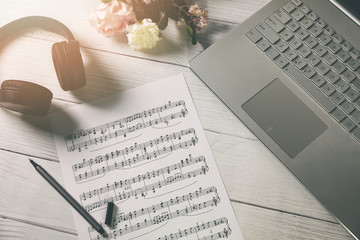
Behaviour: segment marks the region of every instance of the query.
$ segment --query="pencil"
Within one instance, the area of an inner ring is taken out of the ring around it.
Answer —
[[[61,195],[85,220],[99,233],[103,236],[105,232],[101,225],[76,201],[55,179],[43,168],[32,160],[30,159],[29,159],[31,163],[39,174]]]

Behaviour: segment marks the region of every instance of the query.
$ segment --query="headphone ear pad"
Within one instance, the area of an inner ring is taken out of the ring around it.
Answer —
[[[40,115],[44,115],[47,113],[50,106],[53,95],[50,90],[37,84],[25,81],[15,80],[5,80],[1,85],[0,103],[2,106],[11,110],[27,114]]]
[[[58,42],[52,45],[52,56],[55,69],[61,88],[65,91],[78,89],[86,85],[86,81],[84,65],[80,51],[80,47],[78,41],[74,40],[70,40],[69,42]]]

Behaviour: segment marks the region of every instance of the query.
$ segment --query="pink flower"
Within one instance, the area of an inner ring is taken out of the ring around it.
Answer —
[[[111,2],[105,3],[101,3],[90,17],[89,21],[92,26],[100,33],[104,34],[106,36],[112,36],[118,33],[125,32],[127,26],[136,22],[136,18],[135,13],[132,6],[124,2],[116,0],[112,0]]]

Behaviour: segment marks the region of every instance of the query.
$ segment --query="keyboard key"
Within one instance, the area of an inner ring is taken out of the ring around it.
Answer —
[[[347,69],[346,70],[341,76],[343,79],[349,83],[353,81],[356,77],[354,73],[351,71]]]
[[[276,33],[266,24],[263,22],[256,26],[256,30],[258,30],[266,39],[270,41],[270,43],[274,44],[275,43],[280,39]]]
[[[270,46],[270,43],[265,39],[261,39],[257,44],[257,45],[262,51],[266,51]]]
[[[294,50],[290,48],[284,53],[284,54],[286,58],[290,61],[294,60],[298,55],[295,50]]]
[[[322,91],[328,96],[329,96],[336,91],[334,87],[330,84],[329,83],[325,83],[321,88]]]
[[[332,112],[336,107],[336,106],[333,102],[317,89],[318,88],[314,85],[298,71],[295,67],[290,64],[284,68],[285,73],[294,81],[301,87],[317,102],[318,102],[321,107],[328,113]]]
[[[273,47],[269,48],[266,52],[266,55],[272,60],[273,60],[277,57],[279,56],[279,52],[274,48]]]
[[[306,66],[302,71],[302,72],[306,77],[310,79],[310,78],[316,74],[316,73],[315,69],[309,66]]]
[[[342,49],[343,50],[340,50],[337,54],[338,58],[343,62],[347,61],[350,57],[350,54]]]
[[[311,11],[306,5],[302,5],[300,8],[300,10],[304,12],[306,14],[307,14]]]
[[[312,53],[310,56],[309,55],[307,59],[308,63],[312,66],[315,66],[321,62],[320,58],[316,56],[316,55]]]
[[[356,126],[356,125],[351,119],[347,118],[342,122],[342,124],[341,125],[349,132],[353,130]]]
[[[301,27],[296,33],[295,33],[298,38],[302,40],[303,40],[309,36],[309,34],[305,29]]]
[[[328,72],[330,71],[330,67],[324,63],[323,62],[319,64],[316,68],[319,73],[323,75],[324,75]]]
[[[318,39],[320,43],[326,46],[326,45],[332,41],[331,38],[332,37],[330,37],[326,34],[322,34]]]
[[[305,16],[303,12],[297,9],[298,10],[296,10],[291,14],[293,18],[297,21],[299,21]]]
[[[312,12],[307,15],[314,21],[316,21],[318,19],[318,15],[313,12]]]
[[[340,35],[336,33],[333,37],[333,40],[337,43],[342,43],[344,40],[344,38]]]
[[[349,89],[350,86],[343,80],[339,80],[335,85],[338,90],[339,88],[339,91],[343,93],[344,92]]]
[[[357,100],[356,100],[354,104],[356,105],[354,106],[358,106],[356,107],[360,108],[360,99],[359,99]]]
[[[318,44],[317,40],[314,38],[310,36],[304,41],[307,46],[312,49],[313,48]]]
[[[356,109],[354,105],[348,101],[347,100],[341,104],[341,108],[346,114],[350,114],[352,112]]]
[[[283,8],[286,12],[290,13],[296,9],[295,5],[290,2],[289,2],[283,6]]]
[[[344,112],[339,109],[337,109],[332,113],[332,117],[338,122],[340,122],[346,118],[346,116]]]
[[[280,55],[275,61],[275,62],[280,68],[284,68],[288,63],[288,61],[284,56]]]
[[[292,2],[297,6],[299,6],[303,3],[299,0],[292,0]]]
[[[301,20],[300,23],[305,29],[309,29],[313,24],[312,20],[308,17],[307,16]]]
[[[318,44],[314,49],[314,51],[317,55],[321,57],[324,56],[327,52],[327,51],[326,47],[325,47],[320,44]]]
[[[316,75],[311,79],[314,84],[318,87],[321,87],[326,81],[323,77],[317,74],[318,75]]]
[[[360,128],[356,129],[352,134],[352,135],[356,140],[360,142]]]
[[[348,99],[352,102],[353,102],[357,99],[359,98],[360,94],[352,88],[350,88],[345,94]]]
[[[343,49],[347,51],[350,51],[353,47],[349,42],[345,41],[342,45]]]
[[[360,56],[360,51],[355,49],[352,49],[350,52],[351,56],[355,58],[356,59],[358,59]]]
[[[321,28],[317,25],[313,25],[309,30],[311,34],[315,37],[317,37],[323,32]]]
[[[355,70],[359,67],[360,67],[360,63],[356,60],[352,58],[346,62],[346,64],[350,70],[354,71]]]
[[[359,110],[355,110],[351,115],[351,118],[358,124],[360,124],[360,111]]]
[[[256,43],[262,38],[260,34],[254,29],[253,29],[249,31],[246,35],[252,42]]]
[[[341,46],[338,44],[334,42],[331,42],[328,46],[328,47],[331,52],[335,54],[336,53],[341,49]]]
[[[278,33],[284,29],[284,25],[278,20],[273,16],[269,16],[266,20],[265,18],[265,23],[267,23],[274,31]]]
[[[343,72],[344,70],[345,72],[346,66],[344,64],[338,61],[333,65],[334,70],[339,74]]]
[[[327,74],[326,73],[326,78],[329,82],[333,84],[339,80],[340,78],[335,72],[331,71]]]
[[[338,105],[340,105],[344,100],[345,102],[345,97],[340,93],[337,91],[331,96],[331,100],[332,100]]]
[[[305,58],[311,54],[312,53],[311,51],[307,46],[303,45],[304,46],[301,46],[299,50],[298,50],[300,54],[303,58]]]
[[[284,24],[285,24],[291,20],[291,17],[282,9],[280,9],[278,10],[273,14]]]
[[[356,78],[352,83],[352,85],[356,91],[357,90],[359,93],[360,91],[360,79],[358,78]]]
[[[337,58],[333,55],[331,53],[327,53],[324,57],[323,55],[323,59],[327,64],[331,66],[331,65],[337,61]]]
[[[294,36],[289,42],[289,44],[293,49],[297,49],[302,45],[302,41],[298,39],[298,38]]]
[[[335,31],[332,27],[328,26],[324,28],[324,32],[331,36],[335,34]]]
[[[285,42],[281,40],[279,41],[275,44],[275,47],[278,51],[283,52],[287,49],[288,49],[288,44]]]
[[[304,68],[307,64],[305,60],[299,57],[300,58],[298,58],[294,60],[293,61],[294,65],[300,70]]]
[[[293,37],[293,33],[291,32],[289,31],[291,30],[286,29],[284,30],[280,33],[280,37],[284,40],[287,41]]]
[[[327,24],[324,20],[320,19],[319,18],[316,22],[321,28],[325,28],[327,25]]]
[[[298,23],[292,20],[293,21],[291,21],[286,25],[288,29],[289,29],[293,32],[295,32],[300,26]]]

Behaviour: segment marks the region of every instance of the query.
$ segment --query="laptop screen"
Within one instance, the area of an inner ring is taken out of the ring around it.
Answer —
[[[358,0],[336,0],[336,2],[338,2],[340,4],[355,17],[359,20],[360,20],[360,1]]]

